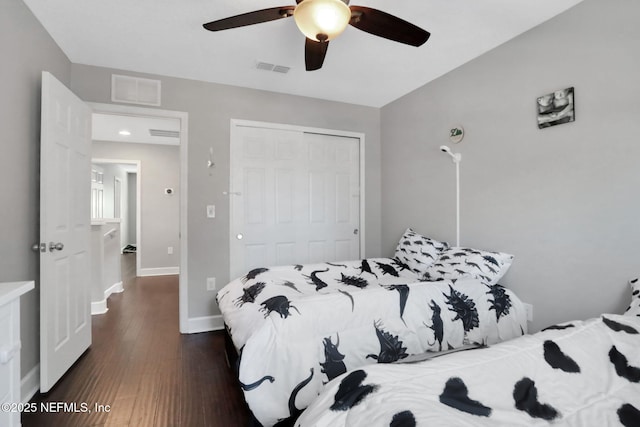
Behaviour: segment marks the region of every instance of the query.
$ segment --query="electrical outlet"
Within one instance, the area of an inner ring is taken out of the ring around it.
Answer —
[[[524,306],[526,311],[527,321],[529,321],[529,322],[533,321],[533,306],[530,304],[525,303],[523,304]]]
[[[171,246],[170,245],[167,249],[167,253],[170,255],[174,254],[173,253],[173,247]]]
[[[206,279],[206,286],[208,291],[215,291],[216,289],[216,278],[214,277],[210,277]]]

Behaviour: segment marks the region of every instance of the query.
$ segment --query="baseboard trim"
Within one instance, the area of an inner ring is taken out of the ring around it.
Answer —
[[[206,316],[188,319],[188,329],[186,333],[195,333],[206,332],[224,329],[224,323],[222,315],[216,315],[212,316]]]
[[[97,315],[106,313],[108,311],[107,302],[106,298],[102,300],[95,302],[91,302],[91,315]]]
[[[36,394],[39,390],[40,386],[40,368],[38,364],[25,375],[21,380],[21,402],[24,404],[28,403]]]
[[[91,315],[95,315],[107,313],[108,309],[107,304],[107,300],[111,294],[116,293],[120,293],[124,291],[123,282],[121,281],[116,283],[104,291],[104,299],[96,302],[91,302]]]
[[[140,268],[140,277],[152,276],[171,275],[176,275],[180,273],[180,267],[162,267],[160,268]]]
[[[104,294],[106,299],[113,293],[120,293],[124,291],[123,282],[121,281],[116,283],[106,290],[105,290]]]

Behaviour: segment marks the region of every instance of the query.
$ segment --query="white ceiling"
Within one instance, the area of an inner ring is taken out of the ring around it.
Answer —
[[[109,114],[93,113],[92,118],[92,140],[97,141],[105,141],[139,143],[170,145],[180,145],[180,137],[158,136],[152,134],[151,130],[167,131],[179,134],[180,128],[180,119],[136,116]],[[121,131],[128,131],[127,135],[120,134]]]
[[[203,23],[259,9],[296,4],[291,0],[23,0],[73,63],[84,64],[206,81],[377,107],[381,107],[573,6],[583,0],[352,0],[352,4],[379,9],[418,25],[431,33],[431,38],[422,46],[417,48],[389,41],[350,27],[330,44],[323,69],[307,73],[304,66],[304,38],[291,18],[213,33],[202,29]],[[287,74],[255,69],[258,61],[291,67]]]

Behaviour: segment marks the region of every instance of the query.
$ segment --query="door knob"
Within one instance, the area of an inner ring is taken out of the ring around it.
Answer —
[[[57,243],[51,242],[49,244],[49,251],[52,252],[56,250],[60,251],[63,250],[64,246],[64,244],[60,242]]]
[[[243,237],[244,237],[242,233],[240,233],[236,235],[236,238],[239,240],[243,239]]]
[[[32,250],[36,252],[46,252],[47,248],[46,247],[46,243],[36,243],[32,245]]]

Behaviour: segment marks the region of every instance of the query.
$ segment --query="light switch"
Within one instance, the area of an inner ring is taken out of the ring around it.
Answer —
[[[207,217],[210,218],[215,218],[215,205],[207,205]]]
[[[526,303],[523,304],[526,312],[527,319],[529,322],[533,321],[533,305]]]

